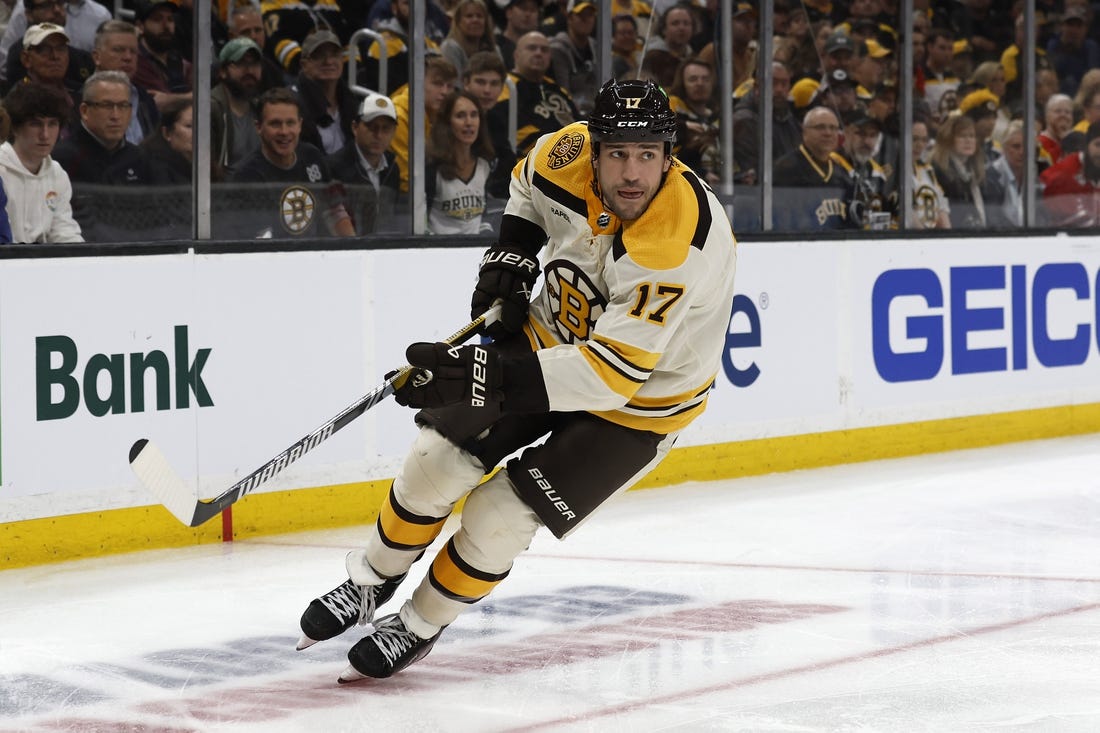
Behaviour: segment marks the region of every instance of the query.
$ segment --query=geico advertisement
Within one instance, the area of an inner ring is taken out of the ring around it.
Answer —
[[[247,473],[365,392],[364,257],[362,253],[298,253],[193,257],[188,255],[6,262],[0,268],[0,487],[0,498],[137,487],[126,458],[135,439],[147,436],[158,443],[183,477],[193,481],[201,475],[209,493],[219,491],[235,476]],[[363,432],[352,427],[330,441],[322,462],[334,465],[365,460]]]
[[[914,246],[865,247],[851,258],[855,268],[855,379],[861,404],[871,409],[950,403],[972,409],[993,406],[1006,410],[1045,405],[1091,402],[1100,397],[1100,247],[1080,238],[1055,237],[1029,240],[937,242]]]

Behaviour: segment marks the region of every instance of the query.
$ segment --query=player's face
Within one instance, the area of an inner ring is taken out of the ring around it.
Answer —
[[[602,143],[597,160],[597,176],[604,200],[621,219],[628,221],[636,219],[644,213],[660,187],[663,176],[669,169],[671,161],[664,153],[664,143]]]
[[[262,119],[257,126],[262,147],[270,159],[284,163],[294,159],[301,131],[301,120],[297,105],[285,103],[265,104],[262,114]]]
[[[466,98],[458,98],[453,106],[450,117],[451,130],[456,141],[465,146],[472,146],[478,137],[480,126],[479,110],[475,104]]]

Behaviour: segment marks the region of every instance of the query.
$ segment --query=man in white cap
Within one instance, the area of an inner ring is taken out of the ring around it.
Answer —
[[[351,124],[352,138],[344,148],[328,157],[327,161],[334,178],[345,184],[349,196],[348,208],[355,221],[357,234],[365,234],[391,229],[382,225],[383,212],[392,213],[399,194],[400,173],[395,161],[395,155],[389,149],[396,130],[397,118],[395,106],[389,97],[373,92],[363,99]]]
[[[78,103],[79,97],[71,93],[66,86],[65,81],[69,63],[69,37],[63,27],[52,23],[41,23],[29,27],[24,35],[21,61],[26,70],[25,79],[56,88],[65,93],[70,102]]]
[[[19,41],[29,26],[45,22],[51,22],[64,27],[70,39],[70,48],[90,53],[93,47],[95,33],[98,26],[111,18],[111,13],[104,5],[94,0],[70,0],[66,2],[56,2],[52,0],[16,0],[11,12],[11,16],[0,40],[0,78],[10,85],[22,78],[22,73],[7,74],[9,55],[19,56]],[[78,54],[71,54],[75,62]],[[80,77],[81,84],[85,77]]]

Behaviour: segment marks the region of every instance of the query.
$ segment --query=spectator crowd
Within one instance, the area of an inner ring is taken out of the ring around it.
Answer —
[[[1037,161],[1039,223],[1054,227],[1100,227],[1100,26],[1089,0],[1036,0],[1036,140],[1024,140],[1024,0],[914,0],[914,17],[901,18],[898,0],[774,0],[770,90],[758,85],[758,5],[733,1],[730,28],[722,28],[720,2],[704,0],[428,0],[424,38],[411,38],[410,0],[214,0],[211,19],[213,51],[209,120],[194,120],[193,0],[132,0],[110,8],[96,0],[0,0],[0,184],[0,242],[116,241],[191,237],[194,124],[210,124],[209,157],[216,239],[365,236],[408,232],[412,149],[425,150],[426,228],[433,234],[478,234],[492,230],[507,196],[512,170],[541,136],[587,116],[600,83],[596,28],[601,8],[611,5],[611,69],[616,78],[652,78],[666,90],[679,121],[675,155],[712,184],[724,179],[718,53],[727,32],[731,43],[733,178],[737,191],[756,191],[766,166],[773,173],[776,230],[931,228],[1008,229],[1021,226],[1028,155]],[[410,109],[409,57],[420,41],[426,48],[421,109]],[[900,136],[912,136],[911,207],[899,202]],[[898,118],[899,83],[913,84],[913,118]],[[903,43],[913,43],[914,78],[900,79],[899,58]],[[410,140],[413,116],[423,118],[424,140]],[[771,119],[762,119],[761,94],[771,94]],[[771,160],[761,160],[768,136]]]

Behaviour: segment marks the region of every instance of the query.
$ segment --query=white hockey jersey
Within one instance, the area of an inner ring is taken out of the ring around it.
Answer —
[[[711,189],[675,158],[665,180],[644,215],[627,223],[605,209],[594,189],[587,124],[577,123],[543,137],[513,171],[510,198],[505,213],[520,217],[540,227],[550,237],[540,255],[545,283],[532,302],[526,332],[537,351],[552,411],[589,411],[618,425],[665,434],[679,431],[702,412],[719,369],[731,315],[737,247],[729,220]]]

